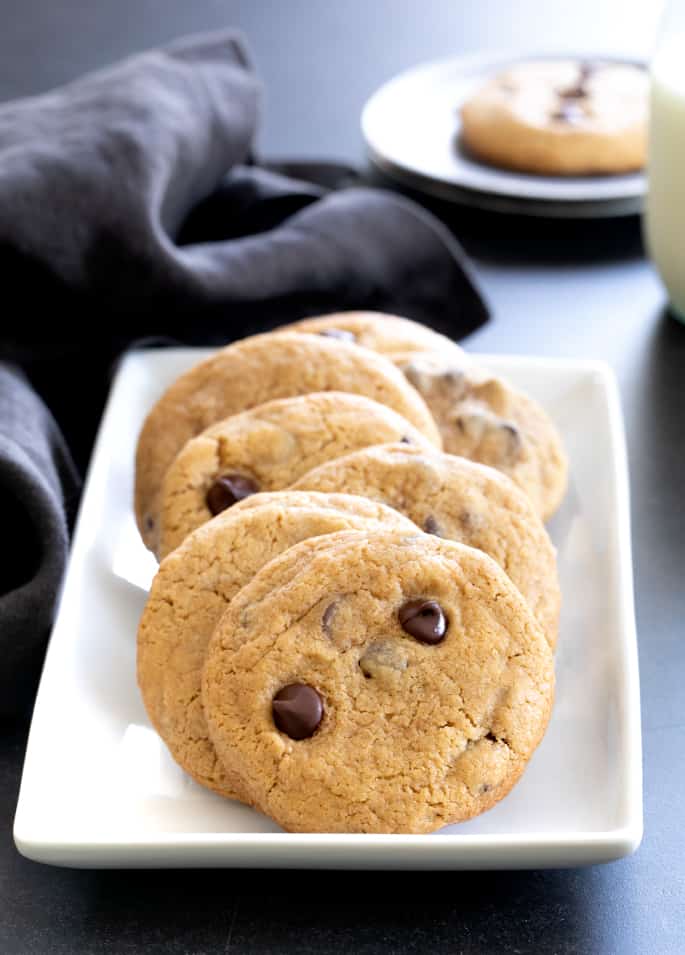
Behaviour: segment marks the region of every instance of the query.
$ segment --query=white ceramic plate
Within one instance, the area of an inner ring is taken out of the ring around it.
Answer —
[[[131,510],[134,447],[143,416],[167,385],[207,352],[181,349],[138,352],[127,357],[121,366],[101,426],[83,498],[61,603],[48,651],[32,723],[14,828],[16,847],[29,858],[55,864],[78,866],[256,866],[400,868],[504,868],[578,865],[615,859],[636,849],[642,834],[641,742],[637,656],[633,606],[627,466],[619,400],[612,373],[600,363],[530,358],[490,357],[486,363],[538,398],[554,417],[563,435],[571,460],[570,491],[550,530],[557,545],[564,601],[557,659],[558,692],[550,728],[520,783],[497,807],[476,819],[429,836],[287,834],[258,813],[201,789],[176,766],[147,720],[135,681],[135,637],[154,563],[137,537]]]
[[[640,212],[646,187],[643,173],[607,176],[561,177],[523,174],[491,167],[472,158],[461,148],[459,107],[471,92],[496,72],[513,62],[531,58],[531,54],[507,54],[461,57],[424,64],[400,74],[381,87],[366,103],[361,118],[362,129],[372,161],[385,173],[409,186],[448,200],[452,199],[497,211],[523,213],[540,216],[581,217],[622,215]],[[616,58],[602,55],[596,59],[609,60]]]

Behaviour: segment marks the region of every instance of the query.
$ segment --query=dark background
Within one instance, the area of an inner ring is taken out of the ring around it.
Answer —
[[[358,952],[551,953],[679,953],[685,951],[683,800],[685,719],[682,572],[685,520],[681,497],[685,481],[685,329],[664,313],[664,295],[641,249],[639,222],[633,218],[606,223],[544,223],[476,214],[457,208],[443,213],[472,256],[478,280],[493,309],[494,319],[466,342],[474,350],[600,358],[609,361],[619,378],[626,421],[631,472],[634,557],[642,691],[645,791],[645,839],[636,856],[602,867],[571,871],[484,873],[89,872],[52,869],[23,860],[12,847],[11,832],[28,722],[3,725],[0,752],[0,952],[8,953]],[[658,6],[642,2],[579,2],[418,0],[301,0],[231,3],[218,0],[10,0],[0,0],[0,99],[31,95],[129,52],[187,33],[235,24],[244,30],[267,88],[261,151],[267,157],[363,159],[358,117],[364,98],[393,73],[423,59],[493,48],[578,48],[647,56],[654,39]]]

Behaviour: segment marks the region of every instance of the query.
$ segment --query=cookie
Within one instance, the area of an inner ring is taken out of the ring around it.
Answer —
[[[552,516],[562,501],[566,489],[568,467],[562,441],[551,418],[536,401],[472,362],[461,363],[453,354],[413,353],[394,356],[395,362],[427,403],[439,425],[445,451],[489,465],[507,474],[530,498],[538,514],[545,520]]]
[[[538,60],[514,65],[493,78],[471,96],[461,107],[462,140],[474,156],[494,165],[525,172],[555,175],[574,175],[624,173],[642,169],[646,161],[648,101],[648,78],[645,70],[630,64],[568,60]]]
[[[305,319],[284,327],[289,330],[332,337],[350,341],[391,358],[394,354],[418,351],[453,352],[463,356],[463,350],[447,337],[422,324],[402,317],[376,312],[346,311]]]
[[[361,394],[387,405],[402,415],[436,445],[440,445],[439,432],[423,400],[390,362],[368,350],[338,339],[285,332],[255,336],[230,345],[188,371],[167,389],[148,415],[139,437],[136,456],[135,510],[138,526],[147,546],[156,552],[159,541],[159,498],[165,473],[184,443],[211,425],[231,415],[274,399],[315,392],[336,390]]]
[[[395,363],[426,402],[439,426],[445,450],[489,465],[505,472],[529,495],[543,519],[549,518],[559,506],[566,489],[567,466],[562,444],[552,421],[539,404],[484,369],[451,340],[414,321],[374,312],[346,312],[305,320],[291,327],[296,331],[326,333],[349,332],[360,345],[379,351]]]
[[[381,531],[370,536],[353,531],[318,540],[319,548],[303,555],[299,544],[269,563],[235,596],[215,630],[207,653],[201,690],[210,735],[222,764],[239,778],[253,804],[291,832],[428,832],[479,814],[497,803],[517,781],[546,729],[553,701],[553,663],[550,648],[522,596],[494,561],[478,550],[418,532]]]
[[[233,416],[211,427],[185,444],[166,473],[162,487],[160,529],[160,556],[169,553],[193,530],[239,500],[258,491],[280,490],[292,484],[303,474],[322,463],[369,445],[403,440],[413,445],[430,448],[430,442],[397,412],[366,397],[342,392],[324,392],[273,401]]]
[[[236,593],[264,564],[297,542],[346,529],[362,529],[369,533],[382,527],[397,527],[416,533],[415,525],[395,511],[366,499],[342,494],[320,494],[312,491],[256,494],[200,528],[163,561],[156,576],[139,625],[137,659],[138,682],[149,718],[179,765],[204,786],[231,798],[242,798],[239,783],[223,770],[209,741],[200,698],[200,679],[206,648],[215,625]]]
[[[480,549],[494,559],[506,572],[525,598],[543,629],[550,646],[556,646],[560,598],[555,550],[545,529],[527,497],[502,473],[466,459],[434,450],[395,444],[368,448],[323,465],[303,476],[295,488],[329,493],[342,490],[388,504],[406,515],[426,532]]]

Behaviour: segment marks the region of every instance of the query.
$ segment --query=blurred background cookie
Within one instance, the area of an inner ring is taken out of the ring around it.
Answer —
[[[517,64],[495,76],[472,95],[461,107],[462,139],[473,155],[496,166],[533,173],[567,175],[623,173],[642,169],[646,162],[648,90],[648,79],[644,70],[629,63],[570,60],[535,60]]]

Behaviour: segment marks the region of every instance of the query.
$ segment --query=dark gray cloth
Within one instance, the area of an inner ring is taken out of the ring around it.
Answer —
[[[483,321],[486,309],[466,273],[460,249],[443,226],[416,205],[389,192],[359,188],[331,192],[245,166],[252,157],[259,113],[259,86],[241,44],[232,33],[186,39],[161,50],[145,53],[44,96],[0,106],[0,255],[13,266],[7,279],[31,314],[31,331],[10,322],[10,338],[34,355],[38,345],[80,341],[84,319],[101,332],[104,319],[120,337],[182,330],[188,338],[205,338],[208,328],[225,341],[255,324],[267,324],[326,309],[357,307],[390,308],[461,334]],[[204,233],[197,226],[211,217],[197,218],[193,230],[183,228],[193,209],[213,194],[212,230]]]
[[[46,634],[51,623],[68,550],[68,519],[76,504],[80,483],[68,451],[52,416],[29,385],[20,370],[7,364],[0,364],[0,522],[3,528],[4,552],[0,577],[0,651],[3,655],[0,670],[0,715],[13,711],[33,687],[43,652]]]
[[[255,163],[254,144],[260,113],[260,88],[240,38],[227,32],[190,38],[128,60],[39,97],[0,105],[0,271],[2,275],[3,324],[0,357],[20,364],[53,413],[80,468],[85,466],[116,357],[135,340],[161,336],[185,343],[219,343],[305,315],[350,308],[383,309],[423,320],[458,338],[487,319],[487,309],[472,282],[461,249],[444,226],[417,205],[387,191],[363,188],[355,171],[333,165],[298,164],[269,170]],[[14,530],[31,553],[0,582],[0,640],[6,678],[21,669],[22,655],[39,646],[51,617],[65,556],[67,523],[61,494],[74,495],[74,478],[53,420],[16,374],[5,370],[0,477],[9,514],[20,522]]]

